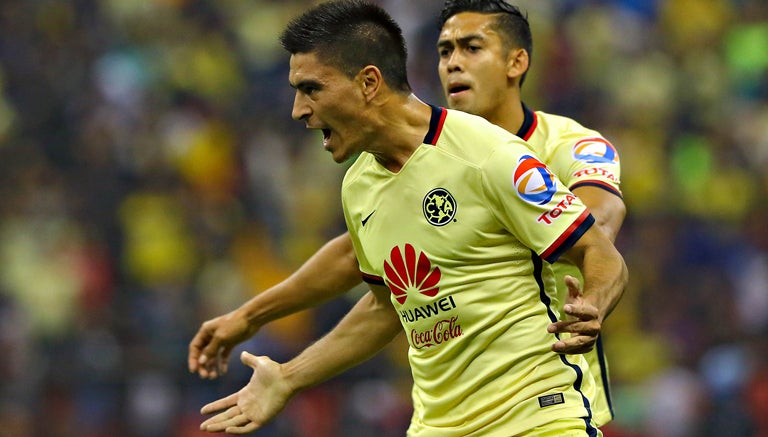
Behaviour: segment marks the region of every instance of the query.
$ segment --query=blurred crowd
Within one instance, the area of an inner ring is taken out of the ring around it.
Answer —
[[[287,85],[287,57],[276,40],[285,23],[313,1],[247,0],[1,0],[0,5],[0,305],[0,437],[55,436],[199,436],[200,406],[241,387],[251,374],[237,359],[239,349],[286,360],[333,326],[364,290],[354,290],[338,300],[270,324],[234,352],[228,375],[213,382],[187,373],[187,345],[203,320],[225,313],[288,275],[328,239],[345,230],[338,192],[346,166],[335,164],[321,146],[321,138],[290,118],[293,90]],[[606,322],[604,341],[611,368],[615,421],[605,429],[606,437],[768,436],[768,50],[768,4],[763,0],[527,0],[516,3],[528,11],[534,36],[533,66],[522,93],[531,108],[569,116],[603,133],[619,150],[622,162],[622,188],[629,214],[616,243],[630,268],[630,283],[622,303]],[[375,359],[297,397],[261,436],[402,436],[410,417],[409,378],[403,343],[396,343]],[[402,25],[408,41],[411,84],[422,100],[444,105],[436,70],[436,19],[442,0],[380,0]]]

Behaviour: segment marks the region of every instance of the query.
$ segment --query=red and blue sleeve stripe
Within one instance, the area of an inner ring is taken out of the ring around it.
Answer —
[[[566,230],[554,243],[541,254],[541,257],[550,263],[554,263],[563,253],[570,249],[595,222],[595,220],[588,210],[585,210]]]
[[[613,185],[606,183],[602,181],[594,180],[587,180],[583,181],[579,181],[568,188],[572,191],[576,188],[586,186],[590,186],[603,189],[623,199],[622,193],[616,189]]]

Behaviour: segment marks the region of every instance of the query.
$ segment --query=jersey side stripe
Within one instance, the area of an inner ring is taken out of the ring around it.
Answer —
[[[596,347],[598,360],[600,369],[604,392],[610,413],[611,419],[615,417],[610,388],[609,378],[605,354],[604,351],[602,339],[602,335],[600,335],[597,340]]]
[[[588,437],[597,437],[597,430],[591,424],[592,413],[589,400],[582,391],[583,373],[580,367],[569,362],[565,354],[560,354],[560,358],[562,362],[576,373],[576,379],[574,382],[574,387],[581,396],[583,404],[587,412],[587,417],[584,418]],[[557,317],[552,310],[551,304],[551,300],[545,291],[542,276],[543,263],[541,258],[532,251],[531,254],[531,260],[534,266],[534,270],[533,274],[539,289],[539,293],[540,299],[547,309],[547,313],[550,321],[557,322]],[[559,340],[561,335],[555,334],[556,338]]]

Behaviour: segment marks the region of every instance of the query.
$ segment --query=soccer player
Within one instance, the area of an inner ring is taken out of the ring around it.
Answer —
[[[479,115],[526,140],[550,169],[590,209],[600,229],[613,241],[622,224],[626,211],[619,188],[620,165],[616,149],[598,132],[585,128],[571,119],[538,111],[534,112],[521,102],[520,91],[530,64],[532,49],[532,38],[527,19],[518,9],[502,0],[448,0],[440,15],[441,32],[437,44],[439,56],[439,73],[449,107]],[[599,427],[613,419],[613,412],[609,388],[608,371],[601,340],[597,340],[596,348],[585,354],[597,383],[597,391],[592,401],[592,412]],[[567,289],[564,285],[566,276],[579,277],[579,270],[565,260],[553,265],[557,280],[559,306],[565,302]]]
[[[413,380],[414,413],[408,435],[602,435],[592,420],[589,399],[595,383],[581,354],[595,346],[602,322],[620,298],[627,279],[626,265],[607,237],[593,225],[594,219],[581,201],[566,189],[521,139],[477,116],[425,104],[412,94],[405,70],[406,51],[402,34],[396,23],[378,6],[353,0],[320,4],[289,23],[280,40],[291,55],[289,81],[296,91],[292,116],[324,134],[324,146],[338,163],[360,154],[343,179],[342,196],[345,217],[360,272],[371,289],[330,333],[285,364],[243,353],[240,359],[254,369],[250,382],[238,392],[202,407],[204,414],[217,413],[200,426],[205,431],[241,434],[253,431],[278,414],[292,396],[373,356],[403,330],[407,335]],[[554,274],[549,264],[562,257],[572,261],[583,273],[583,292],[573,292],[563,310],[572,319],[557,322],[558,309],[551,304],[555,294]]]
[[[583,127],[573,120],[528,109],[521,101],[521,87],[528,71],[532,49],[532,40],[528,22],[519,9],[501,0],[448,0],[441,14],[441,34],[438,41],[439,73],[449,107],[479,115],[525,139],[553,172],[576,194],[591,211],[599,228],[613,241],[625,217],[625,207],[619,189],[620,164],[615,148],[597,132]],[[264,324],[288,314],[319,304],[348,290],[360,282],[357,263],[348,233],[329,242],[288,279],[256,296],[234,311],[204,323],[190,345],[189,368],[204,377],[213,378],[226,371],[230,354],[234,347],[251,336]],[[598,338],[597,346],[586,355],[598,386],[592,410],[598,426],[612,419],[607,373],[601,342]],[[579,278],[578,270],[566,262],[554,263],[558,288],[557,306],[564,304],[567,290],[563,281],[567,274]]]
[[[532,39],[527,19],[518,9],[502,0],[448,0],[440,16],[441,32],[438,43],[439,73],[449,107],[481,116],[526,140],[555,175],[575,193],[591,211],[599,228],[613,241],[618,233],[626,212],[619,189],[620,163],[615,148],[598,132],[585,128],[571,119],[529,110],[521,101],[521,87],[527,74],[532,50]],[[203,377],[214,378],[226,371],[230,354],[235,346],[253,335],[264,324],[291,313],[320,304],[352,288],[361,281],[349,234],[343,234],[328,243],[293,275],[284,281],[256,296],[234,311],[204,323],[190,344],[189,367]],[[597,346],[586,355],[599,386],[593,404],[593,413],[598,426],[608,422],[613,416],[609,395],[606,363],[600,338]],[[564,283],[566,275],[579,277],[578,269],[562,261],[554,264],[558,285],[557,305],[561,307],[565,302],[567,291]]]

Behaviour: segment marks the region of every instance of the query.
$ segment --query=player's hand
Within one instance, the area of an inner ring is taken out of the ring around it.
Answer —
[[[225,432],[231,434],[246,434],[258,429],[275,417],[285,406],[294,393],[283,377],[281,371],[281,365],[264,356],[258,357],[243,351],[240,360],[254,370],[251,379],[240,391],[206,405],[201,410],[201,414],[217,414],[202,423],[199,429],[209,432]]]
[[[228,369],[229,358],[232,350],[235,346],[249,338],[258,330],[257,326],[250,325],[245,316],[236,310],[229,313],[204,322],[190,343],[188,357],[188,368],[191,373],[197,373],[202,378],[213,379],[226,373]]]
[[[595,345],[601,329],[601,323],[598,308],[584,301],[579,280],[571,276],[566,276],[565,280],[568,290],[564,312],[567,316],[565,320],[552,323],[548,328],[549,333],[571,333],[570,337],[562,336],[560,340],[552,345],[552,350],[559,353],[568,354],[577,354],[589,352]]]

